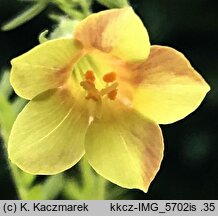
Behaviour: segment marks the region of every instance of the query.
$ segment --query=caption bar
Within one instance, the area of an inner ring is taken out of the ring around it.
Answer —
[[[116,200],[100,201],[71,201],[67,200],[51,201],[27,201],[9,200],[7,201],[0,201],[0,216],[15,215],[23,215],[21,216],[30,215],[61,215],[81,215],[86,215],[91,216],[102,215],[106,216],[121,215],[135,215],[139,216],[146,215],[150,216],[157,215],[164,215],[169,216],[174,215],[189,216],[213,216],[218,215],[218,200],[180,200],[161,200],[139,201],[132,200],[120,201]]]

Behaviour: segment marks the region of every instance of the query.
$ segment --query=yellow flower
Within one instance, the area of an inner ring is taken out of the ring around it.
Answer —
[[[113,9],[90,15],[78,25],[73,38],[57,39],[41,44],[28,52],[12,60],[11,82],[16,93],[20,96],[30,100],[15,122],[9,140],[9,156],[12,162],[25,171],[34,174],[53,174],[61,172],[75,165],[85,153],[90,165],[101,175],[112,182],[126,188],[138,188],[146,192],[151,182],[159,169],[163,156],[164,147],[162,134],[158,124],[165,124],[172,123],[185,117],[197,108],[210,88],[204,80],[192,67],[187,59],[179,52],[169,47],[159,46],[151,46],[147,32],[140,19],[130,7],[122,9]]]

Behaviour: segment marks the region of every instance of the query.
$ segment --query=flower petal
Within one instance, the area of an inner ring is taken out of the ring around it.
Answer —
[[[49,89],[55,88],[60,86],[64,84],[70,75],[73,66],[76,62],[82,55],[82,47],[80,43],[75,41],[72,39],[58,39],[49,41],[37,46],[28,52],[12,60],[11,83],[16,93],[20,96],[27,99],[31,99],[37,95]]]
[[[188,60],[179,52],[169,47],[159,46],[152,46],[150,55],[146,61],[137,67],[136,72],[136,76],[134,79],[134,84],[137,88],[133,100],[134,108],[149,118],[160,124],[166,124],[175,122],[185,117],[196,109],[200,105],[206,94],[210,89],[209,85],[204,80],[192,67]]]
[[[96,119],[90,126],[86,135],[85,147],[87,159],[93,168],[101,175],[105,178],[118,185],[127,188],[137,188],[147,192],[149,186],[154,177],[159,169],[163,154],[163,140],[161,131],[159,126],[135,112],[127,109],[119,109],[118,111],[114,111],[112,107],[106,107],[103,111],[101,120]],[[120,108],[114,105],[114,108]]]
[[[9,141],[8,152],[9,150],[9,157],[13,163],[14,163],[23,170],[29,173],[36,174],[54,174],[65,170],[71,167],[78,162],[84,153],[84,139],[88,123],[88,116],[84,106],[81,101],[72,97],[72,95],[67,89],[50,90],[38,96],[31,101],[29,103],[19,115],[13,126]]]
[[[138,16],[136,15],[131,7],[127,7],[122,9],[114,9],[108,10],[94,14],[90,15],[80,23],[79,23],[75,32],[75,38],[81,42],[87,48],[95,48],[107,53],[110,53],[124,60],[130,61],[134,61],[143,60],[149,55],[150,46],[149,37],[146,29]]]

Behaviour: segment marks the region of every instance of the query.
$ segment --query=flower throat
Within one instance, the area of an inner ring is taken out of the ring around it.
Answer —
[[[107,96],[110,100],[115,100],[117,95],[118,89],[117,90],[118,84],[116,81],[117,77],[115,72],[111,72],[106,74],[103,76],[103,80],[106,84],[105,88],[101,89],[100,91],[96,88],[95,83],[95,78],[94,73],[90,70],[88,70],[85,74],[84,80],[80,82],[80,85],[86,90],[88,94],[87,93],[86,100],[91,99],[95,101],[100,101],[103,96]]]

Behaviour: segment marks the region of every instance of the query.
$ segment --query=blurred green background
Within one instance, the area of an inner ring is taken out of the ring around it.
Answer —
[[[159,172],[151,185],[147,195],[137,190],[124,190],[124,199],[218,199],[218,146],[217,142],[218,134],[218,111],[218,92],[217,88],[218,84],[218,45],[217,41],[218,29],[218,1],[194,0],[131,0],[130,2],[136,12],[142,19],[149,32],[151,43],[170,46],[184,53],[194,66],[201,74],[211,86],[211,90],[202,104],[197,110],[185,119],[170,125],[162,126],[165,142],[165,156]],[[47,14],[52,8],[48,7],[45,11],[31,21],[16,29],[8,32],[0,32],[0,71],[10,66],[10,59],[23,53],[38,44],[38,35],[45,29],[52,29],[52,21],[48,18]],[[11,179],[4,155],[1,141],[0,150],[0,199],[16,199],[17,197],[13,183]],[[20,2],[13,0],[0,0],[0,24],[2,24],[16,14],[26,6],[26,2]],[[98,11],[106,8],[96,3],[93,6],[93,11]]]

